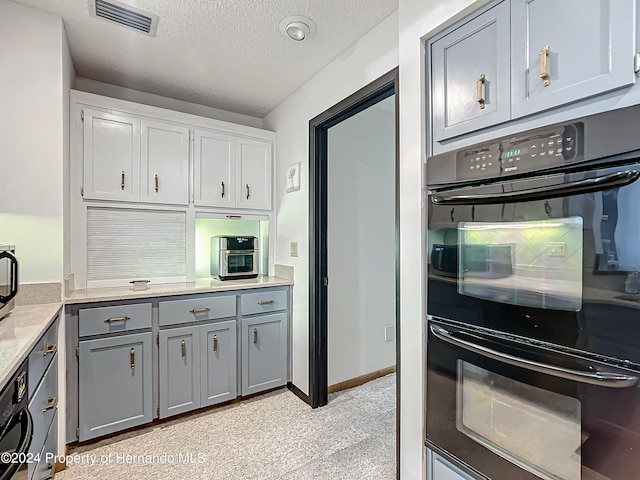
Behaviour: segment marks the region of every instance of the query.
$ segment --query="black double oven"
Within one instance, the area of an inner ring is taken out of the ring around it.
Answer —
[[[433,157],[427,161],[428,233],[426,424],[426,446],[445,457],[476,478],[498,480],[640,480],[640,180],[640,105],[595,115],[518,134]]]

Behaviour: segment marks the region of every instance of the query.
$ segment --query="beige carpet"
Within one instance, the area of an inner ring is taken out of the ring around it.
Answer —
[[[215,408],[204,413],[108,439],[92,445],[75,449],[71,454],[77,456],[74,463],[55,476],[57,480],[104,479],[115,480],[153,479],[257,479],[263,480],[278,479],[289,480],[316,479],[355,480],[370,479],[383,480],[396,478],[396,408],[395,375],[389,375],[358,387],[331,394],[328,406],[314,410],[288,390],[284,389],[225,407]]]

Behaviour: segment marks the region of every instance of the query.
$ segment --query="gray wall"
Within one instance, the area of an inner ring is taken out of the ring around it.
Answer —
[[[395,96],[392,96],[329,129],[328,144],[328,384],[331,385],[395,365]],[[385,342],[385,326],[390,326],[390,331]]]

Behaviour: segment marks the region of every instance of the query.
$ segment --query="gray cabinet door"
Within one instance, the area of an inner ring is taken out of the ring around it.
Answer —
[[[233,320],[205,325],[200,327],[201,377],[201,406],[205,407],[237,398],[237,363],[236,332],[237,322]]]
[[[79,342],[79,440],[83,441],[146,423],[152,421],[152,334],[148,332]]]
[[[632,84],[635,80],[633,62],[635,39],[635,0],[511,0],[511,17],[512,31],[518,33],[511,36],[512,114],[514,118],[551,108]],[[545,46],[549,52],[544,53]],[[545,72],[548,77],[543,78]]]
[[[431,96],[435,140],[439,141],[509,120],[510,112],[509,45],[510,41],[509,20],[509,3],[505,1],[478,16],[431,44],[432,87]]]
[[[199,326],[190,326],[159,331],[159,356],[160,418],[164,418],[189,411],[200,407],[200,357]]]
[[[242,395],[248,395],[286,384],[287,332],[287,313],[282,313],[274,314],[242,319]]]

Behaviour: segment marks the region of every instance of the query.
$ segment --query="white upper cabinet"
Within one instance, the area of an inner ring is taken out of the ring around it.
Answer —
[[[511,61],[512,93],[512,114],[514,118],[552,108],[635,83],[634,62],[636,9],[634,0],[511,0]]]
[[[201,206],[269,210],[271,206],[272,151],[273,143],[269,141],[235,136],[220,132],[196,130],[195,134],[194,187],[194,205]]]
[[[84,134],[84,199],[138,201],[139,197],[140,175],[140,120],[133,117],[121,114],[116,114],[85,108],[83,124]]]
[[[182,125],[152,120],[142,120],[141,125],[141,155],[143,171],[143,182],[141,201],[155,203],[182,205],[188,205],[189,201],[189,129]]]
[[[220,132],[201,130],[195,130],[194,164],[194,204],[198,206],[223,207],[234,207],[236,191],[236,145],[234,136]]]
[[[237,207],[256,209],[271,209],[271,187],[272,143],[254,139],[238,138],[236,148],[238,179],[238,188]]]

